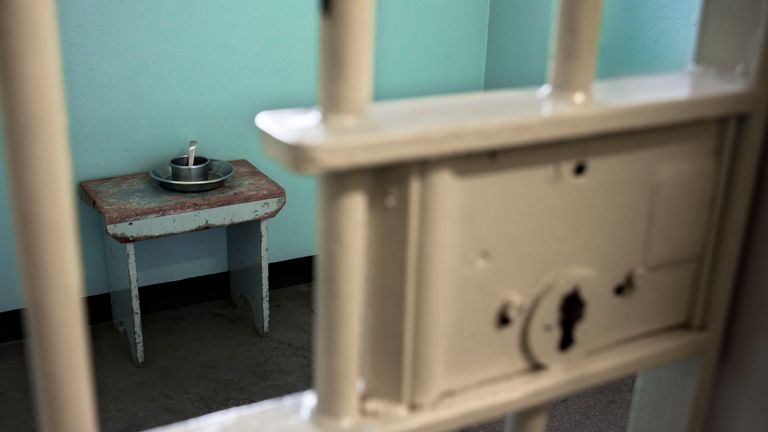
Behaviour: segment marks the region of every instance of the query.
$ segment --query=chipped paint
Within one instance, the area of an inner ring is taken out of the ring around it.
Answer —
[[[230,280],[230,293],[237,306],[243,305],[242,299],[245,298],[252,310],[257,332],[263,336],[269,332],[269,300],[268,267],[269,260],[267,246],[268,241],[267,232],[267,221],[258,221],[235,225],[227,227],[227,239]]]
[[[165,236],[202,230],[271,218],[278,213],[284,204],[284,198],[273,198],[256,202],[231,205],[224,207],[156,217],[133,221],[107,225],[106,232],[121,243],[133,242]]]
[[[262,310],[262,322],[261,322],[263,335],[269,333],[269,293],[268,270],[269,266],[268,249],[268,238],[267,221],[265,220],[260,222],[261,242],[261,275],[262,297],[262,301],[260,306]]]
[[[131,355],[136,365],[141,365],[144,361],[144,349],[141,316],[138,287],[138,275],[136,266],[135,249],[133,243],[121,244],[105,234],[104,242],[106,250],[108,277],[113,318],[116,327],[125,333],[128,339],[131,351]]]
[[[129,284],[131,288],[130,293],[131,308],[132,328],[132,334],[128,336],[133,338],[133,351],[134,360],[137,365],[143,364],[144,360],[144,349],[142,323],[139,299],[138,282],[138,274],[136,266],[135,248],[133,243],[126,244],[126,249],[128,261],[128,266]]]

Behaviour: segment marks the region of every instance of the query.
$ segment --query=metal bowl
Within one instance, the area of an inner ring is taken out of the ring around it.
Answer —
[[[153,168],[149,175],[163,187],[170,190],[182,192],[199,192],[212,190],[222,186],[234,173],[234,167],[230,164],[224,161],[214,160],[209,160],[209,168],[206,178],[196,181],[182,181],[174,180],[172,176],[172,165],[168,162],[159,165]]]
[[[171,171],[171,176],[172,180],[177,181],[191,182],[194,181],[202,181],[208,179],[208,174],[211,168],[209,159],[201,156],[194,157],[194,163],[190,166],[188,165],[189,157],[185,155],[174,158],[170,161]]]

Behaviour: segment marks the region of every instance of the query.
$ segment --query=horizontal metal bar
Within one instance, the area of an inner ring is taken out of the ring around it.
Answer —
[[[319,113],[315,108],[266,111],[256,116],[256,124],[263,133],[262,145],[267,153],[291,169],[306,173],[317,173],[477,152],[498,150],[635,129],[665,126],[750,112],[759,100],[758,93],[742,81],[726,80],[715,74],[688,71],[668,74],[652,75],[597,81],[593,88],[593,99],[581,105],[559,104],[550,99],[540,98],[535,88],[387,101],[373,104],[364,123],[348,127],[326,125],[321,122]]]
[[[607,382],[635,372],[640,368],[652,367],[701,353],[710,341],[708,333],[679,330],[640,339],[591,356],[586,360],[567,368],[537,371],[525,374],[458,393],[443,399],[437,404],[403,415],[382,416],[377,418],[367,417],[345,428],[345,432],[423,432],[449,430],[503,415],[507,413],[537,407],[553,398],[566,393],[577,391],[600,382]],[[224,411],[152,430],[156,432],[200,432],[212,430],[225,430],[231,432],[259,431],[326,432],[337,430],[338,425],[311,421],[309,415],[317,398],[312,390],[283,397]]]

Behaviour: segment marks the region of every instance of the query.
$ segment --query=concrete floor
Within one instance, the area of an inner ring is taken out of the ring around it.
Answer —
[[[92,327],[93,347],[102,431],[137,431],[230,407],[249,403],[305,389],[311,385],[311,291],[308,285],[271,291],[271,332],[268,338],[260,338],[255,333],[248,308],[236,309],[228,302],[222,301],[143,316],[145,346],[148,359],[142,368],[134,368],[127,350],[127,341],[109,323]],[[611,432],[625,430],[633,380],[627,379],[610,385],[568,397],[551,405],[548,428],[550,432],[572,431]],[[0,344],[0,431],[34,431],[34,422],[29,390],[23,342]],[[496,421],[466,430],[481,432],[502,431],[502,422]]]

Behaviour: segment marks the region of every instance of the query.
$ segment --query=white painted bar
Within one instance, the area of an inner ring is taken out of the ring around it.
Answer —
[[[689,429],[695,431],[704,430],[708,422],[710,398],[714,391],[713,382],[721,352],[735,282],[743,246],[743,240],[750,214],[750,206],[766,134],[766,119],[768,115],[768,2],[764,0],[705,0],[703,4],[695,60],[699,68],[714,70],[725,80],[741,80],[753,92],[756,103],[738,123],[738,144],[732,153],[728,188],[721,204],[722,215],[718,219],[718,239],[710,262],[710,269],[706,298],[697,312],[697,323],[711,333],[713,338],[702,358],[696,374],[653,374],[640,377],[646,383],[645,390],[653,395],[645,398],[637,389],[635,395],[648,401],[644,413],[663,412],[675,396],[660,397],[654,386],[663,386],[674,379],[678,387],[696,385]],[[654,420],[633,413],[633,421],[639,424],[650,423]]]
[[[549,77],[549,82],[553,96],[562,97],[574,103],[582,103],[589,99],[596,66],[601,13],[601,0],[559,0],[553,49],[550,60]]]
[[[756,106],[760,96],[745,81],[728,79],[710,71],[699,70],[601,80],[594,84],[592,100],[580,105],[560,104],[548,99],[542,100],[535,88],[518,89],[416,98],[373,103],[364,123],[353,126],[335,126],[322,123],[319,112],[312,108],[286,109],[262,112],[256,116],[256,123],[262,133],[262,146],[268,154],[289,168],[303,173],[314,173],[372,166],[486,151],[496,151],[557,141],[651,127],[661,127],[694,121],[725,117],[748,112]]]
[[[423,208],[419,217],[420,227],[417,266],[412,271],[415,275],[417,288],[414,293],[413,338],[422,342],[413,346],[413,369],[412,373],[413,389],[413,404],[423,406],[432,402],[440,395],[440,382],[446,378],[439,357],[445,353],[446,341],[440,330],[446,326],[450,318],[440,303],[432,300],[438,298],[455,275],[445,268],[445,263],[450,261],[451,254],[456,248],[455,237],[445,234],[452,232],[451,218],[446,216],[456,214],[457,210],[452,201],[449,188],[454,174],[449,164],[435,164],[424,170],[421,199]]]
[[[61,67],[55,0],[5,0],[0,3],[0,64],[7,142],[7,177],[10,181],[22,283],[26,308],[26,329],[30,344],[30,364],[34,382],[39,431],[88,432],[97,430],[94,390],[82,297],[84,284],[77,226],[75,186],[72,175]]]
[[[536,407],[510,415],[505,418],[505,427],[504,432],[543,432],[546,430],[547,418],[547,405],[541,405],[543,406]]]
[[[696,378],[700,361],[698,356],[684,359],[656,368],[644,371],[638,375],[634,385],[631,410],[628,422],[627,432],[655,432],[659,431],[672,432],[699,431],[690,427],[690,417],[691,407],[696,391]]]
[[[315,291],[315,319],[314,386],[317,396],[316,416],[320,422],[327,420],[337,424],[352,421],[360,414],[360,393],[358,388],[361,377],[360,357],[363,298],[366,276],[368,198],[365,173],[346,173],[320,177],[320,196],[317,273],[318,279]],[[320,76],[318,95],[322,113],[322,123],[328,125],[354,125],[364,120],[373,94],[373,63],[375,0],[322,0],[321,5],[321,39]]]
[[[695,59],[695,64],[718,69],[724,73],[748,78],[756,85],[760,85],[760,81],[765,81],[765,69],[761,67],[761,60],[766,38],[766,21],[768,17],[768,3],[764,0],[708,0],[703,1]]]
[[[375,0],[324,0],[322,4],[321,23],[320,85],[318,90],[319,104],[323,109],[325,120],[330,123],[353,123],[365,114],[373,94],[373,62]]]
[[[367,270],[368,194],[366,188],[367,176],[363,171],[322,176],[320,180],[318,235],[317,282],[314,294],[315,302],[314,351],[314,386],[318,400],[315,413],[322,419],[344,422],[354,419],[360,412],[360,395],[358,384],[361,375],[360,359],[363,300]]]

